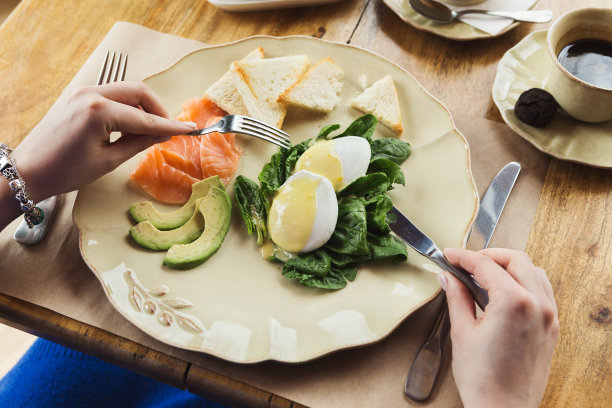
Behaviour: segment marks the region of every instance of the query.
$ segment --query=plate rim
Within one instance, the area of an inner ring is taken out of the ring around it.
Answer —
[[[249,358],[242,360],[218,353],[213,350],[205,350],[200,347],[187,345],[163,338],[151,330],[143,323],[130,317],[117,302],[102,278],[102,274],[85,256],[83,245],[86,234],[96,230],[89,230],[79,223],[74,210],[79,199],[80,192],[79,190],[72,213],[73,221],[79,232],[79,249],[83,260],[92,271],[102,286],[105,294],[115,310],[119,312],[128,322],[153,339],[177,348],[202,353],[235,363],[244,364],[253,364],[270,361],[292,364],[297,364],[315,360],[339,351],[368,346],[382,341],[394,332],[400,324],[413,314],[437,298],[442,291],[440,287],[420,303],[414,306],[412,310],[392,323],[386,333],[368,341],[345,345],[333,345],[325,349],[307,356],[301,356],[295,360],[287,360],[275,357],[269,354],[263,358]],[[445,111],[449,118],[451,127],[447,133],[453,133],[462,141],[466,151],[466,169],[469,175],[470,184],[474,195],[474,208],[470,219],[466,226],[461,243],[464,248],[469,237],[469,232],[472,227],[479,209],[479,196],[472,171],[470,146],[464,135],[457,127],[450,111],[442,102],[428,91],[412,74],[398,64],[375,52],[359,46],[321,39],[305,35],[278,36],[264,35],[254,35],[226,43],[207,46],[184,54],[169,66],[143,79],[143,82],[163,74],[188,57],[193,54],[207,51],[211,49],[228,47],[249,40],[261,38],[281,41],[295,39],[304,39],[308,41],[318,42],[345,47],[370,54],[397,68],[410,77],[426,95],[434,101]]]

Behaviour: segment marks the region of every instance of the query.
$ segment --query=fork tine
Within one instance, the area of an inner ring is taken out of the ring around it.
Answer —
[[[290,142],[285,138],[277,136],[276,134],[272,133],[266,129],[261,128],[252,125],[248,123],[243,123],[238,127],[246,133],[262,139],[270,141],[280,146],[287,147],[291,146]]]
[[[124,81],[125,79],[126,70],[127,66],[128,54],[126,54],[124,58],[124,61],[123,66],[121,72],[120,81]]]
[[[124,55],[120,53],[118,59],[115,51],[112,54],[108,51],[100,71],[97,82],[97,85],[101,85],[124,80],[126,75],[128,55]]]
[[[263,122],[248,116],[241,116],[241,118],[244,122],[260,128],[262,127],[266,130],[271,132],[283,140],[290,141],[290,135],[280,129],[271,126]]]
[[[120,53],[119,58],[117,62],[117,65],[113,67],[112,82],[117,82],[118,80],[119,75],[121,66],[122,64],[123,57],[122,53]]]
[[[115,60],[116,56],[116,52],[113,52],[111,60],[109,65],[108,70],[106,77],[104,81],[104,84],[107,84],[111,82],[113,67],[114,69]]]
[[[288,148],[292,146],[288,141],[281,139],[275,137],[269,133],[257,128],[248,126],[250,127],[241,127],[241,133],[244,133],[272,143],[284,148]]]
[[[108,62],[110,55],[110,51],[108,51],[100,71],[97,82],[97,85],[102,85],[104,76]]]

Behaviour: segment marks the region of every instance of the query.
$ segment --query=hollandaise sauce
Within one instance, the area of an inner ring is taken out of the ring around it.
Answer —
[[[342,162],[335,150],[333,140],[328,141],[320,141],[311,146],[297,161],[295,171],[307,170],[313,173],[318,174],[330,180],[336,192],[343,187],[343,171]]]
[[[274,197],[269,213],[268,226],[271,239],[279,246],[288,252],[301,252],[307,246],[313,227],[317,211],[317,190],[321,181],[320,178],[314,179],[306,177],[292,179],[290,183],[285,183]]]

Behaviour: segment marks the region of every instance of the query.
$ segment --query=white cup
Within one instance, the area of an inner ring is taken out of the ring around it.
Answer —
[[[548,51],[554,65],[545,88],[551,93],[564,111],[570,116],[576,119],[587,122],[603,122],[612,119],[612,89],[602,88],[584,81],[571,74],[559,61],[558,56],[561,50],[567,45],[575,41],[585,39],[597,39],[612,42],[612,8],[584,8],[568,12],[558,18],[548,31],[547,37]]]

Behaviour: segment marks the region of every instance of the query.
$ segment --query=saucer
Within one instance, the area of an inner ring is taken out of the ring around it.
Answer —
[[[559,111],[552,122],[544,128],[536,128],[528,125],[518,119],[514,113],[514,106],[521,93],[531,88],[544,88],[549,79],[549,73],[553,65],[548,53],[546,39],[547,31],[538,31],[530,34],[505,53],[499,63],[492,90],[492,97],[501,114],[503,119],[512,130],[531,143],[540,150],[556,158],[602,168],[612,168],[612,120],[601,123],[587,123],[573,119]]]
[[[429,32],[448,39],[463,41],[498,37],[516,27],[520,23],[514,22],[498,33],[494,35],[489,34],[459,20],[446,24],[437,23],[425,17],[413,10],[407,1],[399,0],[382,0],[386,5],[405,22],[418,29]],[[537,4],[537,0],[533,5]]]

